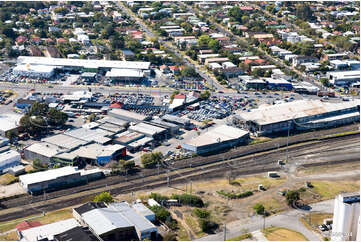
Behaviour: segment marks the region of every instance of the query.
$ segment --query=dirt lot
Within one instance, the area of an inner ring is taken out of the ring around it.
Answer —
[[[306,237],[300,233],[295,231],[290,230],[285,228],[275,227],[268,227],[270,228],[266,228],[263,232],[266,238],[270,241],[307,241]]]

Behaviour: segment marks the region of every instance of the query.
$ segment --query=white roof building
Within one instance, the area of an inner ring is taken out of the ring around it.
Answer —
[[[127,77],[136,78],[140,78],[144,77],[144,75],[143,71],[135,69],[122,69],[112,68],[110,72],[109,70],[106,74],[106,77],[111,78],[122,78]]]
[[[0,134],[1,136],[5,136],[5,133],[11,130],[13,130],[19,127],[19,123],[22,116],[22,115],[17,114],[13,113],[8,113],[4,114],[0,114]]]

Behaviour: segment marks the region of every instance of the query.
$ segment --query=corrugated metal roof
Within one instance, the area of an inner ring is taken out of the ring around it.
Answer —
[[[141,133],[151,135],[155,135],[163,132],[167,130],[156,126],[144,123],[139,123],[137,124],[129,127],[129,130],[135,131]]]
[[[75,136],[76,137],[72,137],[64,134],[59,134],[44,138],[43,137],[42,141],[52,144],[53,144],[62,148],[69,149],[73,149],[82,145],[86,145],[84,144],[88,143],[81,139],[79,139]],[[77,137],[81,137],[83,136],[79,136]]]
[[[209,131],[186,142],[185,143],[185,144],[197,147],[201,146],[208,145],[220,142],[223,142],[240,138],[248,134],[248,132],[244,130],[237,128],[225,125],[221,125]]]
[[[318,100],[301,100],[297,101],[269,106],[261,107],[257,109],[252,110],[249,112],[242,112],[237,115],[242,119],[248,121],[252,121],[257,123],[260,125],[266,125],[268,124],[282,122],[294,119],[315,115],[356,107],[359,103],[356,101],[337,103],[322,102]]]
[[[94,209],[83,214],[82,217],[85,222],[97,235],[101,235],[119,228],[126,228],[133,227],[133,224],[127,220],[124,216],[121,215],[121,213],[112,208],[97,208],[99,209]]]

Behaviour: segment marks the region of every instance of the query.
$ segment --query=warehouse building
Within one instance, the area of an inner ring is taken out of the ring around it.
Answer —
[[[16,65],[18,66],[14,67],[13,72],[14,74],[23,76],[39,78],[51,78],[54,74],[56,68],[54,66],[38,65],[33,65],[28,64],[24,65]]]
[[[73,137],[63,134],[58,134],[45,138],[43,138],[42,141],[49,144],[54,145],[62,149],[69,150],[73,150],[79,147],[88,143],[86,141]],[[82,136],[77,136],[80,137]]]
[[[31,194],[37,194],[45,191],[47,192],[75,186],[82,184],[85,184],[89,181],[99,179],[104,177],[103,173],[100,169],[84,170],[80,170],[76,167],[67,166],[61,168],[38,172],[19,176],[20,185],[24,188],[25,191]]]
[[[152,211],[148,208],[142,203],[141,202],[137,202],[132,205],[132,208],[140,215],[144,217],[150,221],[151,222],[155,222],[156,218],[154,212]]]
[[[142,148],[149,145],[152,146],[153,144],[154,139],[150,137],[144,137],[140,139],[132,142],[128,144],[127,145],[128,150],[132,152],[134,152],[141,149]]]
[[[142,122],[140,123],[139,123],[129,127],[128,130],[144,134],[145,136],[153,138],[156,140],[161,140],[167,137],[167,130],[163,128],[158,127],[153,125]]]
[[[7,113],[5,114],[0,114],[0,136],[6,137],[8,132],[13,132],[17,133],[18,131],[20,119],[21,119],[22,115],[17,114],[13,113]]]
[[[124,158],[126,155],[126,147],[122,145],[117,144],[113,145],[108,145],[104,146],[100,144],[95,143],[91,143],[91,144],[86,145],[79,148],[73,151],[68,153],[68,155],[70,159],[74,159],[74,157],[77,157],[80,162],[83,162],[93,164],[104,165],[110,162],[110,160],[119,160],[120,158]],[[67,157],[63,155],[63,156],[60,157],[64,159]]]
[[[349,71],[331,72],[327,72],[327,78],[329,78],[329,82],[334,85],[339,86],[348,86],[352,84],[360,81],[360,70],[356,70],[354,71]]]
[[[138,140],[144,137],[145,137],[145,135],[141,133],[129,131],[130,130],[126,131],[115,136],[117,137],[113,140],[113,143],[118,144],[124,145],[128,145],[128,144]]]
[[[93,129],[81,128],[77,128],[68,131],[63,134],[67,136],[70,138],[77,139],[81,141],[85,144],[92,142],[99,144],[105,144],[109,143],[112,139],[110,137],[114,135],[114,133],[107,131],[103,129]]]
[[[249,136],[248,132],[241,129],[225,125],[221,125],[184,143],[181,147],[185,149],[193,152],[197,154],[206,154],[224,150],[230,148],[237,146],[248,140]]]
[[[2,153],[0,153],[0,173],[3,173],[5,169],[19,165],[21,160],[20,154],[16,151],[12,150],[7,151]]]
[[[65,152],[66,150],[59,147],[53,144],[45,143],[46,142],[41,142],[39,143],[35,143],[31,145],[24,149],[24,158],[29,161],[39,160],[42,164],[46,164],[51,163],[52,159],[52,157],[62,152]]]
[[[128,111],[123,109],[113,109],[108,112],[108,114],[109,116],[115,118],[130,122],[140,122],[148,120],[150,120],[151,117],[140,114],[133,112]]]
[[[334,103],[322,102],[318,100],[300,100],[289,103],[285,103],[269,106],[264,106],[257,109],[254,109],[249,112],[241,112],[233,117],[233,122],[237,125],[248,130],[256,136],[268,135],[284,131],[295,129],[300,130],[320,128],[328,128],[360,121],[360,107],[358,102],[354,101],[339,103]]]
[[[110,124],[115,125],[120,127],[124,127],[123,128],[128,126],[129,122],[130,121],[126,121],[118,118],[113,117],[108,115],[108,116],[105,117],[96,121],[97,123],[104,124]]]
[[[168,122],[161,120],[163,119],[158,118],[158,119],[153,120],[149,122],[149,124],[162,128],[166,129],[169,134],[174,135],[178,133],[179,131],[179,126],[173,123]]]
[[[186,129],[190,129],[191,127],[191,123],[189,119],[183,118],[173,115],[166,114],[160,118],[164,121],[178,125],[182,128]]]
[[[155,240],[157,237],[157,227],[154,225],[148,220],[143,216],[137,213],[135,209],[131,207],[130,206],[127,202],[119,202],[117,203],[113,203],[109,205],[109,208],[111,208],[117,211],[119,211],[121,215],[127,219],[134,226],[138,239],[141,240],[147,239],[150,240]]]

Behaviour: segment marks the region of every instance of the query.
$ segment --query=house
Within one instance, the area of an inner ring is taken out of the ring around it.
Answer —
[[[22,44],[27,41],[27,38],[24,36],[18,36],[16,39],[16,43],[17,45]]]
[[[319,61],[319,59],[315,57],[307,56],[298,56],[293,58],[292,66],[296,67],[304,63],[314,63]]]
[[[128,49],[122,49],[122,55],[125,61],[126,60],[133,60],[135,56],[135,53],[132,51]]]

